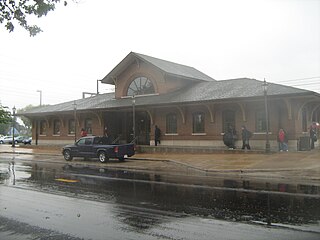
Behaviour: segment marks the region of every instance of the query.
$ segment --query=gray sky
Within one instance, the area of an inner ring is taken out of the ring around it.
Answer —
[[[289,85],[320,92],[320,0],[243,0],[239,1],[195,0],[133,0],[78,0],[79,3],[69,2],[67,7],[60,6],[46,17],[33,20],[45,31],[34,37],[29,37],[28,33],[17,26],[13,33],[8,33],[1,24],[0,29],[1,48],[0,55],[0,101],[4,106],[22,108],[29,104],[38,105],[40,100],[38,89],[43,91],[43,104],[53,104],[81,98],[83,92],[96,92],[96,81],[103,78],[108,73],[131,51],[194,67],[217,80],[246,77]],[[100,92],[106,92],[110,87],[100,84]]]

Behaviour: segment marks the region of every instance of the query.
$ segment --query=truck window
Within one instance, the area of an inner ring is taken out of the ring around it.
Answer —
[[[85,145],[91,145],[92,143],[92,139],[90,138],[86,138],[85,141]]]
[[[80,145],[85,145],[85,139],[80,139],[77,144]]]
[[[93,143],[96,144],[101,144],[101,138],[99,137],[95,137]]]

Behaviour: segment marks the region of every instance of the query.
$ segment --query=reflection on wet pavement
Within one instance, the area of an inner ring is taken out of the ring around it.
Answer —
[[[246,179],[226,179],[209,177],[181,176],[108,169],[91,166],[90,167],[77,164],[19,163],[15,163],[14,159],[8,163],[0,162],[0,184],[9,185],[15,185],[21,188],[35,189],[41,191],[62,195],[104,202],[117,203],[119,207],[130,206],[147,208],[153,211],[169,211],[181,215],[185,214],[207,216],[223,220],[289,224],[308,224],[317,223],[320,219],[320,185],[295,184],[276,182],[254,181]],[[159,221],[159,219],[149,219],[139,222],[134,214],[130,215],[127,211],[125,215],[118,214],[118,219],[133,228],[142,229],[153,224],[145,224],[145,221]]]

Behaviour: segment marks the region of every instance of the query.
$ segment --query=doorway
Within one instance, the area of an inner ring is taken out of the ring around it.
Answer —
[[[136,144],[141,145],[150,145],[150,130],[151,132],[150,125],[150,118],[147,112],[141,111],[135,113],[135,126]],[[130,143],[133,139],[133,114],[128,112],[127,117],[127,128],[128,132],[127,135],[127,139]]]
[[[227,132],[231,125],[234,128],[232,129],[236,129],[235,122],[235,111],[229,110],[225,110],[227,111],[224,111],[222,115],[223,127],[222,131],[225,133]]]

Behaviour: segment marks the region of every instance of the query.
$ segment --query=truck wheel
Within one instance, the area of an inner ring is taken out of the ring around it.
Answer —
[[[109,158],[105,152],[104,151],[100,151],[98,154],[99,160],[101,163],[104,163],[108,161],[109,159]]]
[[[125,160],[125,158],[124,157],[120,157],[118,158],[119,162],[124,162]]]
[[[64,150],[63,155],[65,160],[67,161],[71,161],[73,158],[71,154],[70,150]]]

